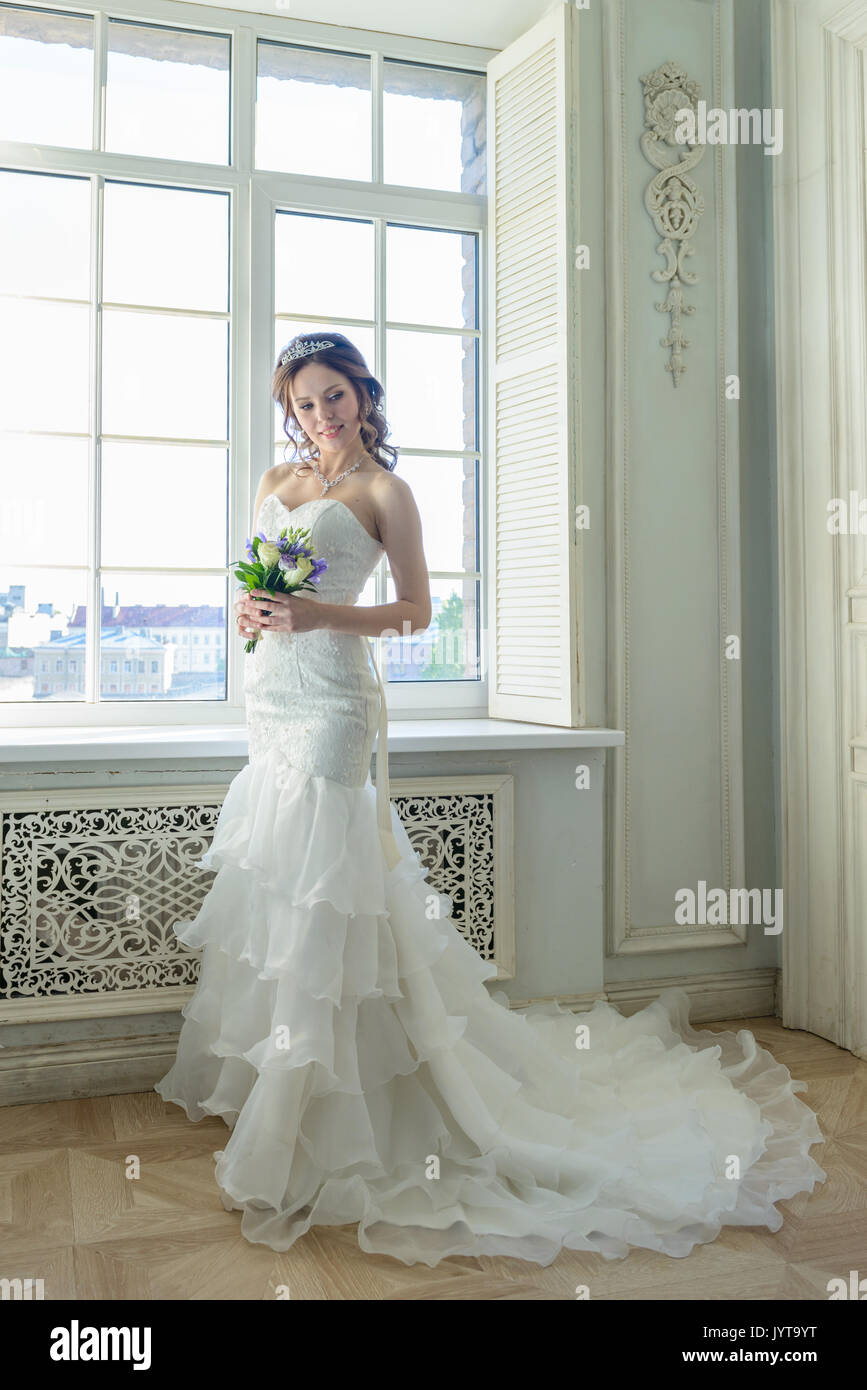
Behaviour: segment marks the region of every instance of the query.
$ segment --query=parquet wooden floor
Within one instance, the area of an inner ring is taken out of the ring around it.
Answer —
[[[547,1268],[508,1258],[453,1258],[431,1270],[360,1252],[354,1227],[313,1230],[284,1255],[247,1243],[240,1234],[240,1213],[224,1211],[213,1178],[213,1151],[224,1146],[229,1131],[217,1117],[192,1125],[178,1107],[164,1104],[156,1092],[0,1108],[0,1277],[43,1278],[46,1299],[181,1300],[258,1300],[275,1298],[278,1286],[288,1286],[292,1300],[573,1300],[577,1285],[587,1285],[593,1300],[826,1300],[828,1280],[856,1270],[867,1277],[867,1063],[811,1034],[787,1030],[772,1017],[703,1025],[712,1029],[746,1027],[809,1088],[799,1097],[816,1111],[826,1142],[810,1151],[829,1176],[813,1193],[778,1204],[785,1222],[776,1234],[761,1228],[725,1228],[718,1239],[680,1260],[637,1249],[618,1262],[566,1250]],[[140,1160],[140,1177],[125,1176],[131,1154]]]

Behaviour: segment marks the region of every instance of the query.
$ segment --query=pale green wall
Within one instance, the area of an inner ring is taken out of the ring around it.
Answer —
[[[777,601],[776,594],[772,160],[756,147],[737,149],[738,202],[737,206],[740,405],[742,644],[745,858],[745,887],[771,887],[780,884],[778,853]],[[581,281],[580,377],[582,392],[582,496],[597,517],[604,518],[606,500],[603,462],[606,448],[605,389],[605,209],[601,6],[581,14],[579,70],[580,169],[577,183],[579,239],[591,247],[593,262]],[[641,90],[631,91],[631,73],[650,71],[666,58],[678,59],[700,80],[711,105],[711,0],[627,0],[627,43],[633,46],[627,102],[630,147],[628,167],[632,246],[647,250],[637,209],[650,168],[637,149],[641,129]],[[714,287],[713,238],[705,221],[693,265],[703,278],[692,294],[700,313],[684,325],[695,346],[687,354],[689,369],[679,388],[638,396],[645,434],[640,441],[665,478],[663,413],[676,402],[688,425],[674,430],[677,443],[691,429],[697,452],[714,446],[705,437],[708,393],[715,389],[714,363],[707,339]],[[780,939],[752,928],[745,946],[605,958],[605,979],[612,982],[676,974],[699,974],[780,964]],[[586,536],[585,642],[589,723],[612,723],[606,692],[605,631],[606,548],[604,524]],[[768,0],[735,0],[735,106],[770,107]],[[664,316],[647,314],[642,278],[659,262],[650,257],[630,266],[630,376],[659,373]],[[714,191],[707,154],[695,177],[709,195]],[[688,712],[686,693],[673,689],[672,698]],[[695,762],[697,799],[706,772]],[[679,755],[673,738],[669,756]],[[650,564],[646,547],[640,563]]]

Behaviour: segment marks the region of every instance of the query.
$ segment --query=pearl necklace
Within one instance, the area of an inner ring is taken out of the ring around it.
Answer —
[[[344,478],[358,469],[366,456],[364,453],[354,465],[340,473],[337,477],[329,481],[320,471],[315,460],[311,458],[312,468],[317,479],[323,486],[323,490],[320,496],[324,497],[329,489],[335,486]]]

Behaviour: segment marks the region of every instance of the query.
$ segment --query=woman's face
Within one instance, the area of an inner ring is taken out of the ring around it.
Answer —
[[[360,436],[360,418],[356,393],[348,378],[332,367],[319,363],[311,363],[304,366],[293,378],[290,389],[294,412],[302,427],[324,457],[331,452],[343,452]]]

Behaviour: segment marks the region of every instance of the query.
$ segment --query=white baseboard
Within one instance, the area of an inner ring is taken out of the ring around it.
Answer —
[[[779,971],[776,966],[698,975],[657,977],[644,981],[612,982],[606,986],[606,999],[625,1014],[634,1013],[657,997],[666,988],[675,987],[683,989],[690,998],[690,1020],[691,1024],[778,1015],[777,994]]]
[[[0,1105],[8,1106],[148,1091],[171,1068],[176,1052],[177,1033],[45,1043],[0,1049]],[[667,987],[684,988],[691,1001],[690,1019],[693,1024],[774,1015],[778,973],[774,967],[691,976],[671,976],[608,984],[603,991],[556,997],[560,1004],[580,1011],[590,1008],[596,998],[604,998],[628,1016],[655,999]],[[546,999],[510,1000],[513,1009]]]
[[[611,982],[599,991],[556,996],[557,1002],[578,1012],[590,1009],[597,998],[610,1003],[627,1015],[636,1012],[658,997],[665,988],[680,987],[690,996],[690,1022],[716,1022],[739,1018],[778,1015],[777,997],[779,970],[775,967],[768,967],[688,976],[667,976],[638,981]],[[525,999],[512,998],[509,1002],[512,1009],[522,1008],[538,1002],[548,1002],[552,996],[539,996]]]
[[[8,1106],[148,1091],[173,1065],[177,1048],[178,1032],[142,1036],[77,1040],[0,1049],[0,1105]]]

